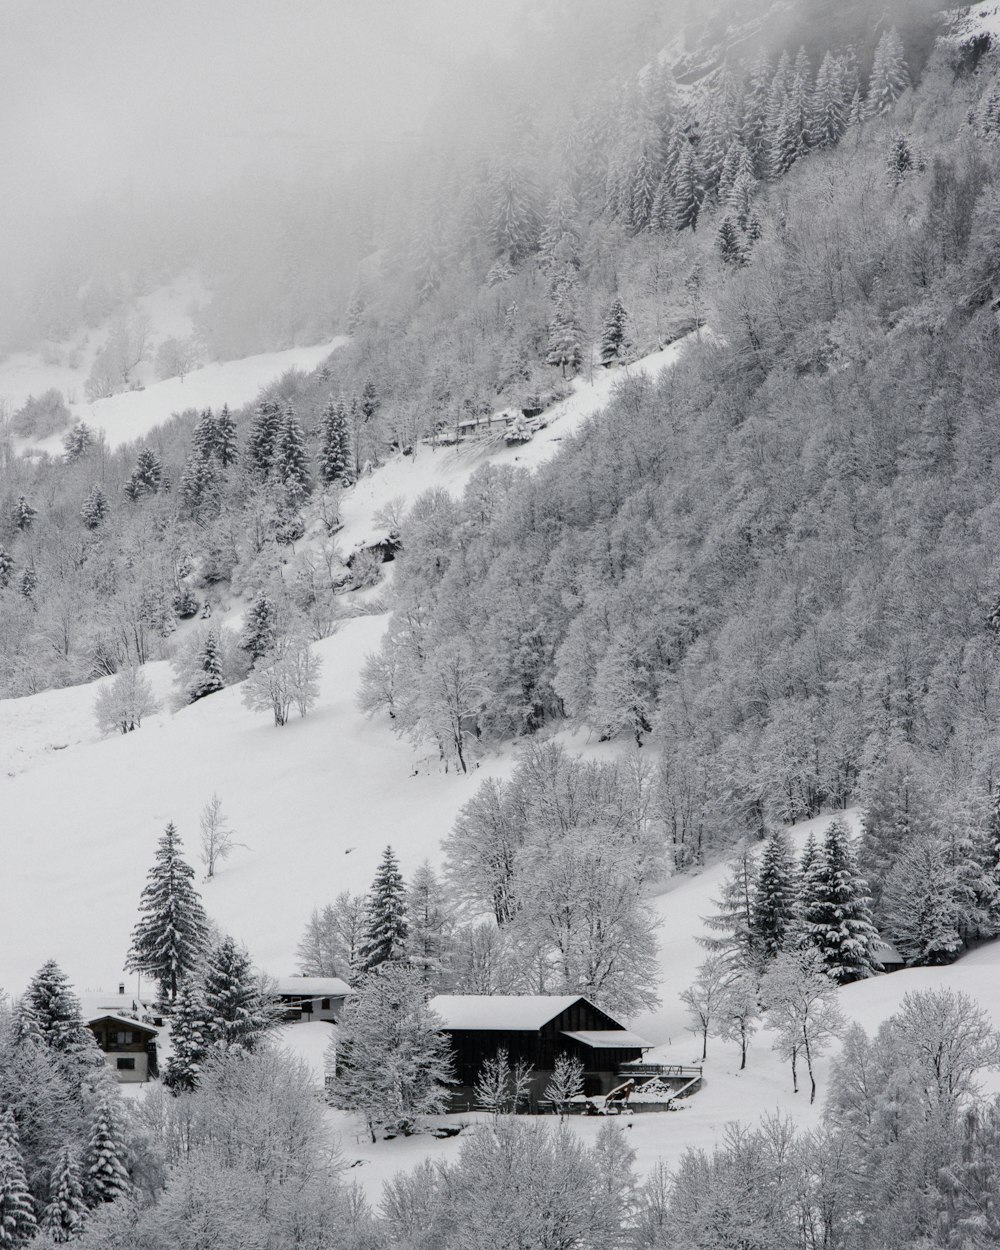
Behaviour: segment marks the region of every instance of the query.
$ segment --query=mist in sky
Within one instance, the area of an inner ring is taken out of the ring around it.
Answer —
[[[84,5],[58,0],[4,0],[0,52],[0,156],[5,174],[5,213],[17,215],[35,208],[44,212],[116,190],[144,198],[183,181],[215,184],[245,169],[281,170],[303,162],[324,166],[349,162],[371,146],[400,147],[412,141],[444,79],[469,57],[504,49],[519,3],[467,0],[177,0],[165,5],[132,0],[88,0]]]

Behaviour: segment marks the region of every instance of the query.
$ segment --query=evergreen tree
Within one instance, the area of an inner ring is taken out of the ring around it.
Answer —
[[[30,1241],[37,1231],[37,1226],[31,1194],[28,1186],[17,1128],[12,1110],[8,1108],[0,1113],[0,1247],[14,1250]]]
[[[265,482],[270,475],[274,463],[279,432],[282,420],[281,409],[275,400],[265,400],[259,404],[250,427],[246,451],[248,470],[258,482]]]
[[[335,401],[331,397],[323,411],[321,419],[320,445],[318,459],[321,480],[327,485],[343,480],[347,472],[350,458],[350,439],[347,423],[346,408],[342,399]]]
[[[14,567],[14,562],[11,556],[3,546],[0,546],[0,590],[5,589],[10,583]]]
[[[671,174],[666,170],[659,180],[650,209],[649,229],[663,233],[675,230],[676,211]]]
[[[894,26],[882,35],[876,48],[869,87],[867,104],[870,115],[881,115],[890,111],[897,100],[910,85],[910,78],[902,42]]]
[[[251,663],[251,667],[274,650],[278,635],[278,617],[276,605],[267,592],[261,591],[258,595],[244,625],[240,638],[240,647],[248,653]]]
[[[377,414],[381,407],[381,399],[373,379],[369,377],[365,381],[360,400],[360,410],[364,421],[368,424]]]
[[[31,1018],[32,1023],[28,1031],[51,1050],[63,1054],[76,1050],[91,1037],[83,1019],[80,1003],[65,974],[54,960],[49,959],[32,978],[19,1005],[18,1012]]]
[[[711,951],[720,953],[726,964],[741,968],[751,967],[757,959],[757,952],[753,922],[755,871],[752,852],[748,844],[744,845],[732,862],[730,873],[723,886],[721,898],[714,901],[717,911],[714,916],[703,918],[706,927],[720,936],[699,939],[700,943]]]
[[[162,489],[168,489],[168,485],[165,480],[162,464],[155,452],[148,448],[143,448],[138,454],[135,467],[130,479],[137,495],[156,494]]]
[[[581,331],[577,321],[569,282],[565,281],[560,285],[555,299],[552,319],[549,326],[546,360],[548,364],[561,368],[563,377],[565,377],[567,368],[574,370],[578,369],[582,360]]]
[[[540,227],[536,191],[524,169],[511,162],[502,162],[495,168],[490,187],[490,232],[495,257],[505,256],[514,267],[536,249]]]
[[[188,702],[193,703],[224,688],[221,653],[218,639],[215,631],[210,629],[206,635],[205,640],[196,661],[197,675],[188,690]]]
[[[285,488],[286,494],[292,506],[296,507],[308,493],[310,483],[307,457],[304,446],[304,434],[290,403],[282,420],[276,441],[274,470],[276,476]]]
[[[33,559],[29,559],[24,568],[21,575],[18,588],[21,595],[30,602],[33,602],[34,593],[37,587],[38,581],[37,575]]]
[[[620,296],[616,296],[609,309],[604,322],[600,350],[601,363],[606,366],[619,362],[627,355],[629,346],[627,329],[628,315]]]
[[[84,1192],[89,1205],[95,1207],[103,1203],[111,1203],[129,1195],[132,1189],[125,1161],[127,1152],[119,1116],[111,1100],[107,1099],[100,1104],[91,1129],[83,1160],[83,1180]]]
[[[107,515],[109,508],[106,497],[100,486],[95,484],[91,489],[81,508],[81,518],[86,528],[93,531],[99,527]]]
[[[29,503],[24,495],[19,495],[14,505],[12,518],[15,528],[20,532],[24,533],[30,530],[37,515],[37,510]]]
[[[218,439],[218,426],[211,409],[205,409],[200,415],[192,435],[192,446],[196,459],[207,460],[217,455]]]
[[[731,267],[740,268],[745,266],[747,262],[746,250],[737,227],[730,216],[726,215],[722,221],[716,236],[716,247],[724,264]]]
[[[771,834],[764,848],[756,881],[751,910],[751,925],[755,948],[764,959],[773,959],[786,947],[793,931],[797,912],[797,886],[795,866],[787,835],[779,828]]]
[[[93,444],[93,430],[82,421],[77,421],[63,439],[64,454],[67,462],[74,462],[86,456]]]
[[[568,266],[578,267],[580,235],[579,224],[579,209],[572,192],[566,184],[561,184],[547,207],[544,226],[539,241],[539,264],[544,269],[564,270]]]
[[[200,897],[191,885],[195,872],[181,857],[181,841],[172,822],[166,828],[159,841],[154,864],[150,870],[140,898],[140,919],[134,928],[126,965],[129,970],[141,972],[158,980],[162,1000],[175,1001],[179,983],[200,965],[207,944],[208,924]]]
[[[909,965],[944,964],[952,962],[960,951],[962,943],[958,928],[957,884],[943,847],[931,839],[924,838],[907,847],[896,863],[884,891],[882,903],[883,930]]]
[[[651,142],[640,142],[635,158],[628,173],[626,185],[624,189],[626,222],[632,233],[640,233],[649,223],[653,204],[659,180],[659,170]]]
[[[215,427],[215,454],[223,470],[237,463],[238,455],[237,430],[235,421],[229,409],[228,405],[224,405],[216,420]]]
[[[52,1241],[60,1244],[67,1243],[81,1235],[88,1208],[84,1200],[80,1166],[72,1148],[66,1144],[60,1153],[58,1162],[51,1175],[49,1190],[49,1200],[44,1209],[41,1227],[48,1234]]]
[[[704,190],[696,150],[692,144],[686,142],[682,147],[675,174],[674,195],[674,227],[679,231],[686,229],[696,230],[704,195]]]
[[[276,1020],[262,995],[259,984],[248,954],[228,935],[211,952],[206,963],[204,979],[204,998],[207,1034],[213,1044],[229,1049],[239,1049],[252,1052]]]
[[[419,972],[427,984],[440,988],[445,980],[453,952],[452,922],[442,886],[426,860],[417,868],[407,894],[407,908],[409,927],[407,942],[408,959],[411,966]]]
[[[364,931],[359,956],[360,971],[369,972],[386,963],[405,961],[409,928],[407,917],[407,901],[403,879],[391,847],[387,845],[367,899]]]
[[[844,73],[842,63],[827,51],[818,71],[812,102],[810,125],[810,137],[812,146],[822,149],[835,146],[843,136],[847,128],[849,101],[844,95]]]
[[[185,510],[190,516],[197,516],[207,503],[217,506],[220,502],[220,486],[217,461],[213,458],[197,452],[185,463],[180,482],[180,490],[182,502]]]
[[[165,1067],[163,1078],[164,1084],[176,1094],[193,1090],[198,1084],[209,1047],[208,1009],[201,989],[192,978],[186,978],[180,986],[171,1019],[171,1040],[172,1054]]]
[[[858,871],[851,845],[850,831],[843,819],[836,819],[828,828],[806,886],[805,926],[807,933],[822,955],[828,975],[839,984],[871,976],[880,969],[873,949],[879,937],[871,919],[867,884]]]

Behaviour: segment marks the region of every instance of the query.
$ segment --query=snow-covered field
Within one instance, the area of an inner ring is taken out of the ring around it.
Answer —
[[[221,927],[246,942],[258,964],[275,975],[295,972],[294,950],[310,912],[344,889],[366,890],[384,846],[391,842],[408,877],[423,858],[439,859],[440,840],[486,775],[507,776],[513,764],[510,750],[487,757],[467,776],[426,764],[380,720],[366,720],[354,706],[360,668],[388,624],[385,615],[353,618],[315,648],[324,663],[319,703],[305,720],[295,719],[282,729],[243,708],[238,687],[228,689],[172,715],[162,711],[131,735],[100,739],[92,720],[96,683],[0,703],[0,834],[4,867],[0,912],[0,985],[16,993],[46,958],[56,958],[82,992],[115,992],[142,885],[163,825],[175,821],[192,860],[196,859],[199,810],[217,792],[242,844],[201,889],[208,911]],[[704,1088],[675,1113],[623,1117],[643,1171],[661,1157],[672,1162],[690,1145],[712,1146],[728,1121],[779,1111],[808,1126],[820,1115],[805,1093],[792,1094],[789,1071],[762,1034],[755,1038],[745,1073],[738,1073],[738,1049],[712,1039]],[[432,485],[458,492],[483,458],[535,467],[554,452],[559,440],[605,403],[620,371],[578,385],[544,432],[522,447],[427,449],[391,461],[344,495],[344,550],[377,535],[376,513],[393,499],[411,500]],[[704,955],[697,941],[728,868],[721,864],[676,881],[653,902],[660,916],[661,1008],[631,1023],[656,1046],[655,1057],[690,1064],[700,1054],[678,999]],[[894,1009],[907,989],[946,984],[967,990],[1000,1022],[1000,946],[991,944],[947,969],[903,972],[840,991],[845,1012],[871,1030]],[[454,1157],[460,1141],[420,1137],[372,1146],[346,1115],[328,1113],[357,1179],[374,1197],[384,1178],[429,1156]],[[329,1029],[319,1024],[285,1027],[281,1042],[306,1059],[319,1079]],[[631,367],[651,373],[676,361],[680,344]],[[161,700],[169,693],[170,668],[162,663],[146,667]],[[608,751],[577,733],[569,745],[589,751]],[[578,1119],[573,1127],[587,1137],[597,1131],[597,1121]],[[822,1059],[817,1070],[821,1096],[830,1060]]]

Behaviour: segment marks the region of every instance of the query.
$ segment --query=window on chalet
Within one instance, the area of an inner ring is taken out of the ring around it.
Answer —
[[[117,1070],[135,1070],[135,1057],[118,1057],[116,1062]]]

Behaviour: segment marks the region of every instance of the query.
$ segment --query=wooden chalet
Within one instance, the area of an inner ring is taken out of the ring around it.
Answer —
[[[556,1058],[563,1053],[580,1060],[584,1069],[584,1092],[588,1097],[606,1094],[620,1083],[623,1065],[637,1062],[651,1045],[582,996],[514,995],[507,996],[443,995],[432,998],[428,1006],[443,1020],[443,1029],[452,1045],[457,1086],[453,1099],[458,1106],[474,1104],[474,1087],[484,1064],[504,1048],[512,1064],[520,1061],[533,1067],[529,1102],[534,1110],[544,1098],[544,1091],[553,1074]]]
[[[284,1019],[291,1022],[308,1021],[336,1021],[343,1011],[346,1000],[352,993],[350,986],[340,978],[290,976],[277,979],[277,995],[282,1004]]]
[[[115,1072],[121,1083],[145,1082],[158,1074],[157,1053],[158,1028],[126,1015],[108,1011],[104,1011],[88,1020],[88,1026],[94,1034],[106,1062]]]

